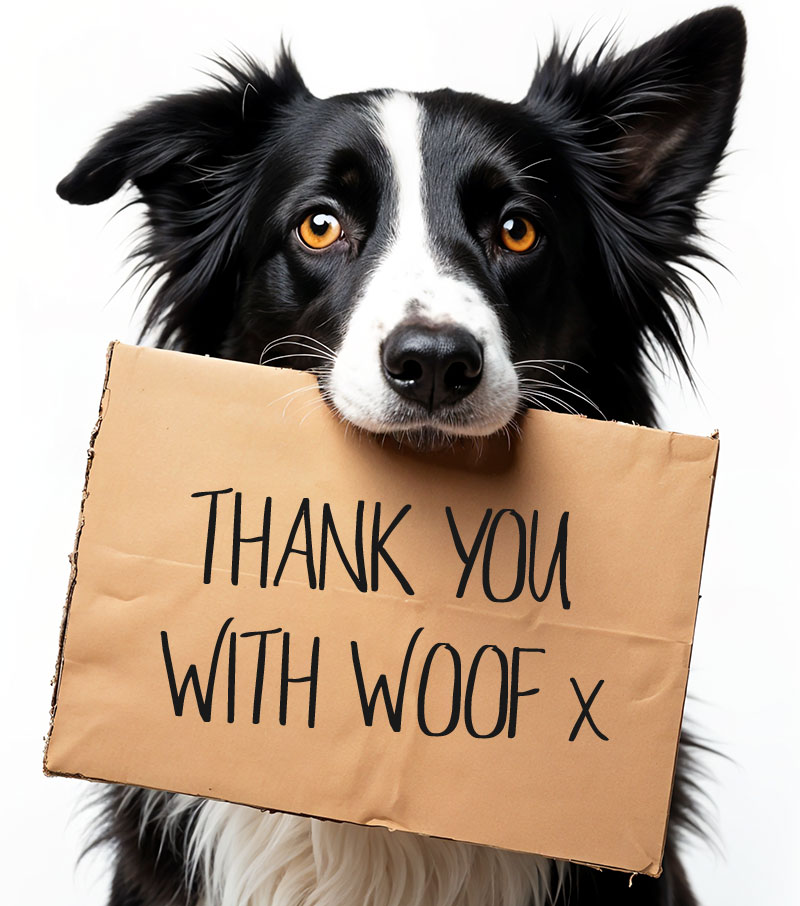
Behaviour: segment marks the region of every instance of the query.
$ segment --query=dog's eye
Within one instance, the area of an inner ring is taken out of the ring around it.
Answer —
[[[500,240],[503,246],[510,251],[517,253],[524,253],[533,248],[538,242],[538,231],[530,220],[521,216],[512,216],[501,223],[500,234]]]
[[[299,236],[303,243],[312,249],[319,250],[329,247],[342,236],[342,228],[337,218],[330,213],[314,213],[307,216],[298,229]]]

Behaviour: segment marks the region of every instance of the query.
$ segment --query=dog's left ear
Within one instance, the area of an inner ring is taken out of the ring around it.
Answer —
[[[621,57],[606,45],[583,66],[576,61],[580,46],[569,53],[556,46],[541,66],[523,103],[525,109],[552,128],[554,141],[562,143],[594,229],[594,237],[615,298],[621,303],[622,327],[639,332],[647,355],[657,346],[672,356],[691,380],[691,370],[675,309],[691,316],[695,309],[693,293],[679,265],[691,268],[692,257],[711,257],[696,242],[699,198],[711,182],[729,139],[741,85],[746,36],[743,17],[736,8],[724,7],[697,15]]]
[[[601,156],[606,176],[624,202],[668,197],[674,202],[692,205],[711,180],[729,139],[741,85],[746,38],[744,19],[739,11],[731,6],[707,11],[685,21],[625,55],[616,57],[605,47],[581,69],[576,62],[576,50],[568,55],[556,48],[543,63],[524,102],[531,107],[552,102],[583,128],[578,140]]]

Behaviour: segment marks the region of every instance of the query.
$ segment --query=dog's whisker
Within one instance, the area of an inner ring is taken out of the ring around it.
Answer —
[[[307,349],[316,354],[324,355],[335,362],[336,355],[332,349],[325,344],[313,337],[302,334],[290,334],[270,341],[263,349],[260,356],[259,363],[264,365],[264,358],[271,350],[283,345],[296,346]]]
[[[549,181],[543,177],[535,176],[531,174],[517,174],[516,179],[521,180],[527,180],[536,181],[545,185],[549,184]],[[537,203],[542,203],[544,200],[538,197],[536,199]]]
[[[553,395],[545,393],[538,392],[534,395],[536,400],[546,399],[555,404],[565,409],[568,413],[578,415],[580,414],[577,409],[567,402]]]
[[[552,376],[561,383],[574,389],[577,389],[564,377],[563,373],[556,372],[546,365],[537,365],[528,367],[533,367],[537,370],[544,371]],[[564,372],[563,368],[559,371]]]
[[[537,366],[537,371],[542,371],[557,381],[558,385],[568,387],[576,392],[581,392],[563,376],[563,374],[552,370],[545,366]],[[541,379],[528,377],[522,380],[529,380],[538,381]]]
[[[300,359],[313,358],[328,359],[328,355],[309,353],[290,353],[272,357],[265,360],[260,363],[263,367],[273,362],[288,359],[293,359],[302,358]]]
[[[299,405],[297,411],[300,412],[308,408],[321,400],[325,402],[322,397],[315,397],[311,399],[303,401],[301,405]]]
[[[548,387],[554,389],[558,389],[575,396],[588,403],[595,405],[587,395],[577,388],[565,382],[553,383],[545,380],[529,379],[521,379],[533,384],[535,386]]]
[[[579,390],[564,385],[560,383],[553,383],[548,381],[538,380],[530,380],[525,382],[530,384],[534,387],[548,388],[565,392],[593,405],[592,400]]]
[[[310,402],[314,404],[305,414],[300,421],[298,425],[302,426],[309,416],[310,416],[320,408],[326,405],[323,400],[314,400]],[[309,404],[305,404],[302,408],[307,408]]]
[[[266,353],[279,346],[293,346],[308,350],[314,353],[325,357],[334,362],[336,357],[319,348],[299,341],[291,341],[284,341],[279,344],[274,344],[269,348],[265,349],[262,354],[262,358]],[[299,352],[293,354],[300,355],[305,354]]]
[[[333,362],[327,354],[309,347],[309,351],[302,351],[287,353],[282,357],[286,358],[291,357],[303,359],[304,358],[319,358],[326,359]],[[276,359],[276,357],[266,359],[262,356],[258,363],[263,366]]]
[[[529,164],[519,170],[517,175],[520,175],[531,169],[544,163],[550,162],[553,158],[544,158]]]
[[[298,388],[294,391],[292,391],[288,394],[284,395],[289,397],[282,411],[282,419],[285,418],[287,412],[291,404],[296,401],[299,394],[312,390],[318,389],[315,385],[311,385],[310,387]]]
[[[525,394],[520,396],[521,401],[525,403],[529,407],[536,405],[540,405],[549,411],[553,410],[545,404],[541,403],[540,399],[540,395],[532,393],[530,394]]]
[[[551,365],[560,367],[569,366],[577,368],[588,375],[589,371],[585,367],[573,361],[564,359],[532,359],[528,360],[522,360],[512,363],[516,366],[525,366],[532,367],[538,365]]]
[[[309,335],[301,334],[288,334],[267,343],[265,350],[281,343],[297,340],[304,341],[317,345],[323,350],[329,352],[332,356],[336,356],[334,350],[317,338]]]
[[[606,417],[600,408],[591,398],[578,388],[571,384],[559,375],[549,371],[556,378],[559,383],[554,384],[549,382],[530,378],[525,378],[519,379],[519,384],[529,384],[535,387],[543,387],[561,391],[576,397],[590,406],[601,415],[604,420]]]
[[[316,385],[311,385],[304,387],[295,388],[280,396],[272,400],[267,404],[266,409],[280,402],[285,399],[294,397],[295,395],[317,389]],[[293,400],[289,399],[289,403]]]

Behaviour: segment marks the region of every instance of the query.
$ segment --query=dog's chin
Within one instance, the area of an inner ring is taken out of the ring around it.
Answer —
[[[518,396],[510,396],[502,401],[495,400],[491,405],[474,404],[471,400],[465,400],[431,411],[421,405],[397,398],[384,400],[377,404],[368,397],[365,402],[352,395],[333,390],[330,386],[320,383],[321,393],[329,408],[339,420],[361,432],[419,451],[434,451],[457,446],[481,446],[486,439],[499,435],[510,438],[518,435],[519,418],[525,408]]]
[[[508,420],[491,424],[467,421],[456,424],[431,420],[427,422],[412,421],[406,422],[388,421],[384,423],[372,420],[367,424],[359,423],[337,412],[340,419],[347,424],[351,424],[363,432],[374,436],[383,443],[388,439],[399,446],[419,452],[436,452],[448,449],[482,449],[484,441],[500,436],[508,440],[509,445],[519,434],[519,419],[520,413],[516,413]]]
[[[420,452],[434,452],[467,444],[478,442],[483,435],[468,435],[456,433],[447,429],[431,425],[404,429],[394,428],[380,434],[380,436],[390,436],[394,442],[403,447],[407,447]]]

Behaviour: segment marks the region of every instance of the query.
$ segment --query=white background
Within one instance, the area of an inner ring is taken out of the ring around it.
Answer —
[[[102,857],[74,869],[87,819],[71,815],[88,790],[85,782],[43,778],[40,765],[60,619],[90,430],[96,416],[107,342],[113,338],[135,341],[135,285],[123,284],[123,261],[138,214],[130,210],[114,218],[117,201],[91,208],[70,207],[57,199],[53,188],[104,127],[153,96],[204,84],[205,56],[238,46],[269,61],[282,33],[289,39],[310,87],[319,96],[381,85],[422,90],[446,85],[516,101],[527,88],[538,50],[550,44],[554,28],[575,34],[593,24],[589,44],[619,23],[625,48],[704,8],[695,1],[637,5],[559,1],[410,2],[392,7],[342,0],[269,4],[226,0],[212,2],[52,2],[4,13],[2,28],[2,145],[3,401],[10,407],[3,451],[2,531],[3,627],[0,638],[3,735],[0,744],[3,878],[0,896],[5,903],[101,905],[108,882]],[[721,429],[722,445],[687,710],[709,740],[731,759],[708,758],[710,803],[720,834],[721,854],[696,845],[688,853],[690,872],[706,906],[795,903],[798,838],[798,561],[797,296],[798,242],[797,13],[785,3],[744,2],[750,34],[745,90],[725,174],[706,204],[714,250],[729,269],[709,268],[716,291],[702,284],[698,291],[708,330],[698,333],[694,354],[702,401],[670,379],[657,381],[663,390],[662,423],[669,428],[700,433]]]

